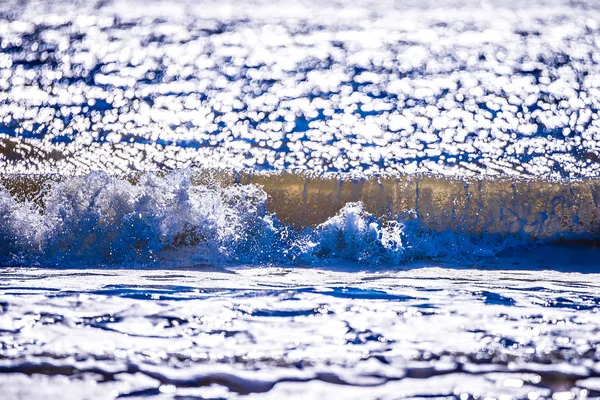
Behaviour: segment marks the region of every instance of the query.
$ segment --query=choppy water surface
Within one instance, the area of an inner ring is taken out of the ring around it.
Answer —
[[[600,281],[597,275],[530,271],[484,271],[430,268],[375,272],[340,272],[317,269],[281,268],[218,270],[208,267],[201,271],[181,270],[68,270],[3,269],[2,288],[0,386],[10,398],[72,397],[105,398],[158,396],[162,398],[235,398],[246,394],[256,398],[442,398],[543,398],[568,399],[600,396]]]
[[[0,397],[15,398],[345,398],[575,399],[600,397],[600,167],[598,110],[600,102],[600,6],[594,2],[529,1],[525,2],[337,2],[101,0],[88,2],[5,0],[0,5]]]

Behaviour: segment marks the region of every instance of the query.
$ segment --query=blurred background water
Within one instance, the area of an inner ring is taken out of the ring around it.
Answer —
[[[46,1],[6,0],[0,3],[0,386],[6,398],[326,398],[551,398],[558,400],[600,397],[600,331],[598,286],[600,175],[598,106],[600,102],[600,5],[595,2],[537,1],[419,1],[168,1],[154,0]]]

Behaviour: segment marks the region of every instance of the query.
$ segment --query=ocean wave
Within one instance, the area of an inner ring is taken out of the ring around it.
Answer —
[[[595,215],[596,207],[586,201],[596,198],[596,184],[582,182],[546,184],[527,182],[480,182],[474,185],[479,194],[475,209],[461,207],[461,197],[452,195],[448,188],[459,183],[437,179],[437,192],[423,190],[424,180],[410,183],[420,187],[412,198],[401,196],[398,189],[407,182],[381,182],[374,188],[371,183],[294,175],[220,175],[204,171],[182,170],[161,176],[150,173],[128,178],[114,177],[100,171],[79,177],[43,178],[4,177],[4,186],[0,191],[0,259],[4,264],[69,266],[94,265],[187,265],[232,263],[302,265],[320,265],[341,260],[372,265],[397,264],[416,259],[462,260],[496,255],[502,250],[560,239],[595,239],[598,225],[596,220],[583,221],[586,215]],[[515,219],[494,220],[495,216],[506,214],[510,204],[490,187],[512,186],[514,204],[528,199]],[[385,198],[394,188],[397,198],[385,202],[377,197]],[[334,186],[339,189],[335,198],[324,188]],[[305,179],[303,190],[293,191],[300,179]],[[556,194],[569,189],[571,198],[561,198]],[[538,210],[544,203],[555,210],[542,212]],[[472,197],[467,186],[463,186],[463,196]],[[520,185],[530,190],[518,195]],[[311,194],[311,184],[321,189]],[[443,200],[432,201],[432,194]]]

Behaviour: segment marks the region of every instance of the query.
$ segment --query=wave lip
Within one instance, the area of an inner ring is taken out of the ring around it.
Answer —
[[[594,180],[567,182],[484,180],[472,182],[430,177],[373,178],[356,180],[288,174],[237,174],[184,170],[164,175],[145,174],[127,179],[96,172],[80,177],[4,178],[4,187],[0,192],[0,258],[3,263],[58,265],[105,264],[149,264],[172,265],[207,263],[269,263],[311,265],[341,260],[370,264],[397,264],[416,259],[462,259],[474,256],[492,256],[505,249],[557,240],[597,240],[599,228],[597,214],[600,185]]]

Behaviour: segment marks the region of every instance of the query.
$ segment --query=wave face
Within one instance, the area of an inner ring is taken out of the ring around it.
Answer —
[[[598,227],[598,221],[584,218],[596,208],[585,201],[597,198],[597,184],[593,182],[562,185],[525,182],[503,183],[517,194],[524,185],[530,190],[513,198],[510,203],[485,186],[499,188],[499,182],[480,182],[474,185],[479,192],[473,192],[463,184],[464,195],[468,199],[480,195],[476,205],[465,207],[459,196],[453,198],[441,189],[434,192],[445,201],[433,201],[423,182],[435,182],[441,188],[454,188],[458,182],[438,180],[410,182],[420,188],[413,198],[401,196],[400,187],[406,187],[407,182],[379,182],[378,190],[368,187],[374,183],[303,177],[299,175],[243,176],[218,176],[191,170],[185,170],[164,175],[146,174],[128,180],[97,172],[80,177],[40,180],[5,178],[5,187],[0,192],[0,256],[5,264],[35,264],[64,266],[137,264],[184,265],[231,263],[315,265],[342,260],[370,264],[397,264],[416,259],[463,259],[471,257],[495,255],[504,249],[533,244],[541,240],[595,238]],[[506,215],[504,222],[493,218],[507,214],[511,203],[521,203],[523,195],[529,198],[517,215]],[[396,188],[396,202],[376,201]],[[572,191],[571,199],[559,198],[555,191]],[[293,190],[303,178],[305,190],[298,192]],[[537,211],[544,202],[555,211]],[[338,194],[327,192],[324,188],[339,187]],[[311,194],[310,186],[323,189]]]

